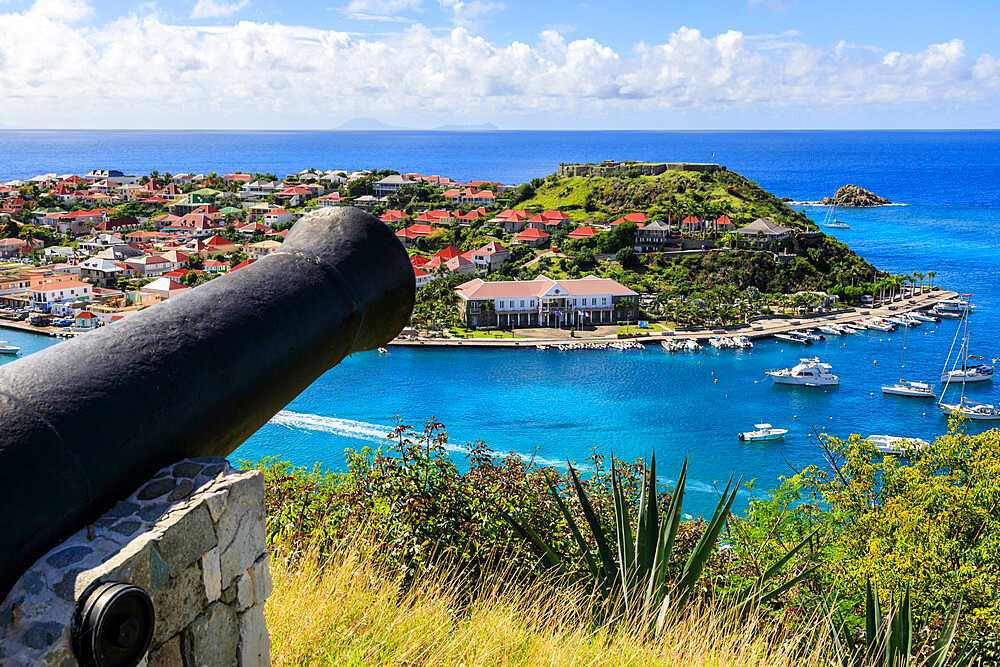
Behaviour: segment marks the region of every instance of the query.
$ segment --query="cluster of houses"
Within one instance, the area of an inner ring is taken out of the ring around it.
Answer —
[[[0,238],[0,260],[30,262],[35,266],[0,268],[0,306],[72,318],[79,329],[97,327],[190,289],[192,272],[210,277],[237,269],[279,248],[289,225],[309,208],[352,205],[380,214],[406,248],[414,249],[411,259],[418,289],[444,271],[471,277],[458,291],[464,320],[472,326],[542,326],[610,322],[634,316],[637,295],[616,282],[592,277],[576,280],[482,281],[511,257],[511,248],[495,241],[465,252],[452,245],[429,253],[444,244],[432,240],[446,228],[485,225],[496,230],[507,245],[556,250],[551,237],[557,230],[568,239],[585,239],[628,222],[636,224],[635,251],[654,252],[676,244],[682,235],[734,234],[750,245],[765,245],[788,237],[793,231],[761,218],[739,228],[726,215],[709,221],[693,216],[660,221],[634,211],[607,223],[581,222],[560,210],[501,209],[497,202],[511,186],[485,181],[461,181],[415,173],[393,174],[374,180],[369,171],[307,170],[280,179],[256,174],[154,174],[140,179],[115,170],[94,170],[85,175],[46,174],[0,184],[0,225],[5,225],[10,238]],[[432,188],[443,207],[420,211],[388,207],[393,203],[403,206],[396,192],[406,188]],[[20,225],[28,223],[74,239],[70,245],[48,245],[39,239],[12,234],[9,219]],[[148,216],[118,214],[115,209],[131,201],[144,206],[129,212],[146,211]],[[349,184],[368,177],[370,194],[359,195]],[[120,290],[121,278],[137,279],[138,289]],[[243,262],[225,259],[238,252]]]

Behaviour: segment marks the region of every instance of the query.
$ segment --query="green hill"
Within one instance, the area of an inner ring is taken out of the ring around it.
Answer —
[[[560,178],[553,175],[522,186],[518,193],[524,199],[516,206],[535,210],[559,209],[571,215],[575,220],[610,221],[628,212],[643,212],[653,217],[672,217],[692,215],[713,219],[725,214],[738,224],[750,222],[759,217],[765,217],[780,225],[802,230],[816,229],[816,225],[803,214],[740,174],[725,170],[702,173],[689,171],[669,170],[656,176],[645,175],[604,177],[581,176]]]

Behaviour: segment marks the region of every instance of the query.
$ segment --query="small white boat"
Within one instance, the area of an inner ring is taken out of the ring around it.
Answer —
[[[825,325],[817,327],[817,331],[825,335],[837,335],[835,336],[843,335],[842,331],[836,328],[831,325]]]
[[[963,397],[959,403],[949,404],[940,402],[936,405],[943,413],[948,415],[955,414],[974,420],[984,420],[993,421],[1000,420],[1000,409],[995,406],[996,405],[977,402]]]
[[[961,319],[963,316],[963,314],[959,312],[948,311],[942,310],[937,310],[936,308],[929,311],[934,315],[941,318],[952,319]]]
[[[847,335],[856,335],[860,333],[860,330],[855,328],[847,323],[841,323],[843,324],[829,325],[839,330],[842,334]]]
[[[20,351],[20,347],[9,344],[7,341],[0,341],[0,354],[17,355]]]
[[[940,317],[938,317],[917,311],[914,311],[909,314],[911,318],[923,322],[927,322],[936,323],[940,322]]]
[[[771,370],[766,372],[772,379],[775,384],[783,384],[815,387],[820,386],[834,386],[840,384],[839,377],[833,374],[831,365],[820,361],[818,357],[812,358],[801,358],[800,363],[790,369]]]
[[[929,383],[924,382],[910,381],[901,379],[893,385],[882,385],[882,393],[887,394],[915,397],[935,398],[935,394],[934,390]]]
[[[826,223],[821,226],[828,228],[846,229],[850,229],[850,224],[842,222],[833,222],[829,223]]]
[[[548,348],[549,347],[543,344],[538,344],[534,347],[539,350],[547,350]]]
[[[871,319],[866,322],[869,328],[878,330],[884,332],[890,332],[895,331],[896,325],[882,320]]]
[[[739,440],[744,441],[761,441],[781,439],[787,434],[788,429],[773,428],[771,424],[765,423],[755,424],[755,430],[738,433]]]
[[[929,445],[927,441],[919,438],[915,438],[880,434],[868,436],[867,441],[872,444],[881,452],[895,454],[904,453],[920,449]]]
[[[741,349],[748,349],[753,348],[753,343],[748,337],[744,335],[740,335],[735,337],[732,339],[737,347]]]
[[[380,355],[383,355],[388,354],[388,349],[384,347],[379,347],[377,350]]]
[[[802,345],[812,344],[812,340],[807,338],[794,336],[789,334],[777,333],[773,337],[781,341]]]

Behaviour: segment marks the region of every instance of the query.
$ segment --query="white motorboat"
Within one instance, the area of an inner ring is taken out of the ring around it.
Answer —
[[[936,317],[932,315],[918,311],[914,311],[909,314],[911,318],[922,322],[926,322],[937,323],[941,321],[940,317]]]
[[[733,337],[732,339],[736,346],[741,349],[748,349],[753,348],[753,343],[747,336],[743,335]]]
[[[956,414],[974,420],[1000,420],[1000,409],[993,405],[970,400],[963,397],[959,403],[947,404],[941,401],[937,404],[939,409],[945,414],[949,415]]]
[[[813,343],[811,339],[790,335],[791,334],[776,333],[773,337],[781,341],[802,345],[808,345]]]
[[[813,358],[801,358],[800,363],[790,369],[771,370],[766,372],[772,379],[775,384],[781,384],[805,386],[834,386],[840,384],[839,379],[832,371],[832,367],[828,364],[820,361],[817,356]]]
[[[865,322],[869,328],[878,330],[884,332],[891,332],[895,330],[896,326],[895,324],[873,318]]]
[[[964,314],[971,314],[977,308],[970,303],[969,295],[963,295],[954,299],[948,299],[938,302],[934,308],[939,312],[948,312]]]
[[[20,351],[20,347],[9,344],[7,341],[0,341],[0,354],[17,355]]]
[[[933,388],[929,383],[923,382],[911,381],[900,379],[897,383],[890,385],[882,385],[882,393],[887,394],[916,397],[935,398],[935,393]]]
[[[384,347],[379,347],[377,350],[380,355],[383,355],[388,354],[388,349]]]
[[[824,335],[816,333],[810,330],[798,330],[790,332],[792,336],[793,335],[800,336],[815,341],[825,340]]]
[[[534,347],[539,350],[547,350],[548,348],[549,347],[543,344],[538,344]]]
[[[843,323],[835,325],[829,325],[839,330],[842,334],[847,335],[855,335],[860,333],[860,330],[854,327],[847,323]]]
[[[927,441],[919,438],[915,438],[880,434],[868,436],[867,441],[875,446],[880,452],[894,454],[905,453],[923,448],[929,445]]]
[[[825,325],[817,327],[817,331],[825,335],[836,335],[838,336],[844,333],[840,330],[835,328],[831,325]]]
[[[755,424],[755,430],[738,433],[739,440],[744,441],[761,441],[781,439],[788,433],[788,429],[773,428],[771,424],[765,423]]]
[[[690,351],[698,351],[702,349],[702,346],[694,339],[687,339],[684,343],[685,348]]]

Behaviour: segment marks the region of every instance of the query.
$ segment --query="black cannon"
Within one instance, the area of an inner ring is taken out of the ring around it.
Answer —
[[[414,276],[407,254],[390,229],[370,215],[353,208],[338,208],[312,213],[295,225],[279,250],[246,267],[106,327],[0,367],[0,583],[0,600],[33,562],[62,539],[92,521],[166,465],[187,457],[228,455],[319,376],[353,352],[375,348],[393,339],[407,322],[414,303]]]

